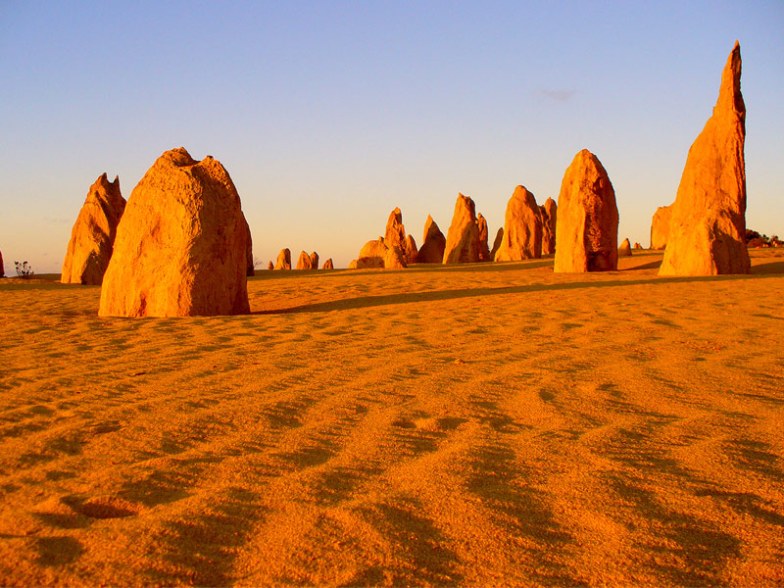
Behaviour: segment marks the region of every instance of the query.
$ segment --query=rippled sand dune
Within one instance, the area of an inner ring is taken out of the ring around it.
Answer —
[[[782,585],[784,576],[784,256],[775,251],[753,252],[753,275],[712,278],[657,278],[658,254],[621,259],[621,272],[583,275],[553,274],[551,261],[408,269],[404,271],[266,272],[249,282],[253,316],[130,320],[97,318],[99,288],[0,280],[0,584],[397,585]]]

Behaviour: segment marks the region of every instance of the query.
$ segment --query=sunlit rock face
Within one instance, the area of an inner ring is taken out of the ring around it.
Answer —
[[[469,197],[458,193],[452,221],[447,234],[443,260],[443,264],[466,263],[479,262],[479,228],[476,221],[475,202]]]
[[[542,221],[540,211],[533,194],[523,186],[517,186],[508,202],[505,214],[504,230],[500,245],[494,256],[495,261],[517,261],[541,257],[542,229]]]
[[[103,281],[99,312],[100,316],[155,317],[244,314],[249,312],[247,289],[247,231],[239,196],[227,171],[218,161],[209,156],[201,161],[194,160],[183,147],[166,152],[160,156],[132,192],[117,230],[114,251]]]
[[[92,185],[88,191],[86,198],[73,227],[62,269],[61,282],[88,285],[100,285],[112,256],[117,227],[127,204],[120,191],[119,178],[110,183],[105,172]]]
[[[618,249],[618,257],[628,257],[632,256],[632,249],[630,241],[628,238],[625,238],[621,244]]]
[[[666,247],[659,274],[689,276],[748,273],[751,267],[745,240],[746,181],[744,152],[746,110],[740,87],[741,71],[740,45],[736,42],[723,71],[719,95],[711,116],[700,134],[690,148],[672,212]]]
[[[291,270],[291,253],[289,248],[282,248],[277,257],[274,267],[275,270]]]
[[[673,205],[658,207],[652,218],[650,241],[650,248],[656,250],[661,250],[665,249],[667,242],[672,214]]]
[[[477,215],[477,225],[479,232],[479,261],[492,261],[492,257],[490,255],[490,251],[488,242],[489,236],[489,230],[487,222],[484,216],[480,212]]]
[[[349,267],[357,269],[370,268],[397,269],[402,269],[407,267],[403,250],[396,246],[389,247],[382,236],[377,239],[369,241],[361,248],[358,258],[352,261]]]
[[[554,262],[554,272],[577,272],[608,271],[617,269],[618,248],[617,237],[619,218],[613,186],[605,169],[596,156],[584,148],[576,156],[565,172],[558,201],[558,221],[556,227],[556,239],[557,245]]]

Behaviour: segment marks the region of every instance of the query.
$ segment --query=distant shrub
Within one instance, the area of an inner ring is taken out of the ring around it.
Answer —
[[[20,262],[16,261],[14,262],[17,275],[22,278],[25,279],[32,277],[34,273],[30,264],[26,261]]]

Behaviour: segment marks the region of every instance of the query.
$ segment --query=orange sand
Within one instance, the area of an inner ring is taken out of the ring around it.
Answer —
[[[180,319],[98,319],[98,287],[64,286],[44,281],[0,280],[0,493],[0,585],[137,585],[141,584],[474,585],[774,585],[784,583],[784,253],[772,251],[752,252],[753,275],[712,278],[657,278],[658,253],[621,259],[622,273],[554,275],[551,261],[408,269],[404,271],[266,272],[248,282],[253,316]]]

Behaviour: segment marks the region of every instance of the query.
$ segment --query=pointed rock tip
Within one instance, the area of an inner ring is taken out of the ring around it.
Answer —
[[[742,117],[745,115],[745,105],[741,91],[741,81],[742,61],[739,41],[736,40],[732,50],[729,55],[723,71],[721,85],[717,101],[716,106],[727,105],[732,108]]]

